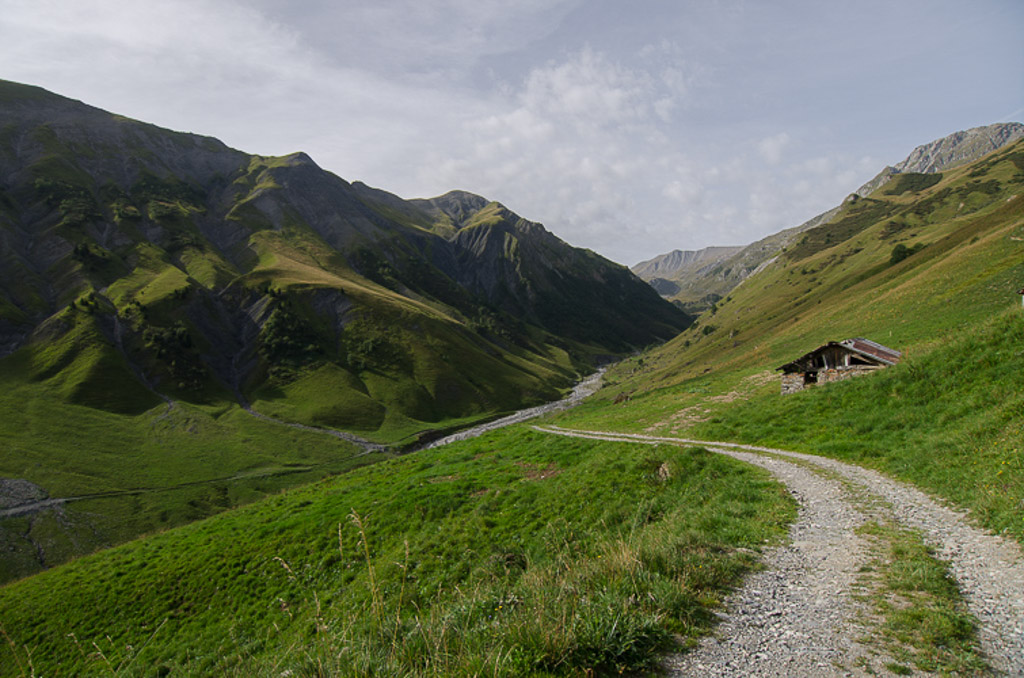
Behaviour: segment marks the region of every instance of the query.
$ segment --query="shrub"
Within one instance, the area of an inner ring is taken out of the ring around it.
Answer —
[[[920,251],[925,247],[925,243],[918,243],[908,248],[903,242],[895,246],[891,254],[889,264],[894,265],[913,255]]]

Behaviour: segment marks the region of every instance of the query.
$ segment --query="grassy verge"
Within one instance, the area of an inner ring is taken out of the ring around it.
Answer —
[[[102,552],[0,589],[0,620],[12,643],[0,650],[4,675],[17,675],[31,655],[35,672],[143,674],[180,671],[234,675],[425,675],[563,675],[640,669],[651,665],[658,650],[707,630],[713,607],[731,584],[756,563],[757,549],[780,538],[793,514],[792,501],[765,473],[700,450],[550,438],[519,427],[365,468],[168,532]]]
[[[793,395],[780,396],[776,379],[761,379],[756,372],[712,373],[669,388],[637,393],[624,402],[615,403],[618,385],[557,418],[559,425],[760,444],[829,456],[869,466],[909,482],[970,509],[986,527],[1024,542],[1024,352],[1024,314],[1014,307],[910,353],[899,365],[864,378],[815,387]]]
[[[866,588],[865,601],[870,607],[872,619],[867,622],[873,632],[865,641],[877,646],[895,661],[886,662],[884,668],[898,675],[911,675],[914,669],[942,675],[981,675],[987,667],[977,651],[976,622],[967,610],[948,568],[921,539],[920,535],[885,521],[867,523],[859,530],[872,544],[873,558],[863,571]]]

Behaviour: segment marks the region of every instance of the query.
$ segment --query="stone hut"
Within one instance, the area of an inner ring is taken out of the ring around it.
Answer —
[[[802,390],[809,385],[838,381],[868,373],[896,364],[901,358],[900,352],[864,338],[855,338],[836,342],[830,342],[778,368],[782,371],[781,394],[787,394]]]

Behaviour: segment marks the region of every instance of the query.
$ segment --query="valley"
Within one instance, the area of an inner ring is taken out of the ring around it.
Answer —
[[[383,458],[468,426],[561,397],[594,363],[669,338],[691,320],[616,263],[572,246],[495,202],[461,191],[413,202],[324,171],[302,152],[278,158],[248,155],[209,137],[179,133],[132,120],[26,85],[0,81],[0,243],[0,377],[9,414],[0,426],[5,453],[0,460],[0,478],[24,480],[49,497],[94,496],[43,516],[6,520],[0,528],[11,555],[0,567],[1,582],[134,537],[195,520],[279,490]],[[338,440],[323,443],[324,429]]]
[[[1024,284],[1024,141],[1010,138],[965,160],[960,146],[936,142],[912,164],[889,169],[827,214],[754,244],[739,279],[710,271],[743,252],[716,250],[672,260],[696,264],[686,285],[725,284],[673,305],[624,267],[568,244],[497,203],[463,191],[411,201],[325,172],[303,153],[271,159],[235,151],[210,138],[168,132],[21,85],[1,83],[6,125],[0,138],[0,291],[0,446],[0,544],[0,675],[286,675],[546,676],[635,673],[883,675],[1021,672],[1019,587],[1024,583],[1024,321],[1018,291]],[[778,368],[824,343],[862,336],[903,352],[899,363],[866,376],[781,395]],[[611,362],[564,400],[573,382]]]

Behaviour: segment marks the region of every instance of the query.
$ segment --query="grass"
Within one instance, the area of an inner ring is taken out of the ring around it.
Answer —
[[[793,515],[792,501],[764,473],[703,451],[540,437],[521,427],[372,466],[341,441],[256,420],[219,398],[168,408],[132,380],[95,320],[111,302],[91,302],[83,265],[60,268],[79,310],[56,316],[45,329],[63,337],[0,373],[0,445],[15,452],[0,459],[0,477],[29,479],[54,496],[91,495],[54,512],[0,523],[4,542],[17,545],[1,576],[12,579],[35,569],[39,546],[53,562],[142,534],[147,536],[0,587],[0,674],[445,675],[580,675],[647,670],[662,650],[705,633],[722,594],[756,563],[757,550],[780,539]],[[1019,150],[1008,149],[979,164],[924,179],[904,177],[813,230],[751,283],[739,286],[666,347],[623,361],[600,396],[559,419],[560,424],[763,443],[826,454],[882,469],[968,507],[992,529],[1024,539],[1022,318],[1005,310],[1024,273]],[[190,221],[205,209],[185,185],[141,184],[118,225],[128,234],[152,207],[176,237],[110,253],[132,270],[105,292],[119,310],[133,303],[174,332],[203,287],[227,285],[233,299],[265,293],[268,306],[289,299],[295,334],[279,338],[278,347],[307,357],[250,390],[257,408],[297,421],[350,428],[397,442],[556,395],[608,331],[581,309],[594,293],[595,254],[572,263],[577,280],[548,289],[546,328],[566,326],[571,342],[468,309],[401,278],[397,260],[374,280],[360,276],[284,201],[272,215],[260,208],[297,157],[255,160],[235,183],[238,201],[227,217],[248,233],[226,264]],[[878,606],[889,638],[913,649],[888,668],[973,667],[927,646],[957,647],[966,632],[941,568],[911,535],[879,533],[878,570],[886,588]],[[872,377],[780,398],[770,370],[826,341],[861,334],[907,351],[903,364]],[[525,239],[508,245],[498,262],[512,265],[528,246],[550,259],[557,251]],[[471,220],[478,233],[510,217],[492,204]],[[78,182],[82,173],[58,159],[35,170]],[[604,295],[620,326],[644,313]],[[334,320],[319,317],[313,306],[334,308]],[[911,254],[894,262],[897,247]]]
[[[334,345],[323,349],[319,358],[284,378],[267,380],[249,396],[258,411],[308,424],[340,427],[381,442],[408,442],[417,435],[558,398],[574,379],[576,368],[567,352],[547,350],[543,344],[527,348],[487,346],[462,323],[378,306],[372,314],[364,310],[346,323]]]
[[[0,477],[25,479],[42,488],[51,497],[96,496],[67,504],[60,512],[0,521],[9,553],[0,566],[0,582],[39,570],[38,546],[44,553],[44,562],[48,567],[89,551],[204,517],[302,483],[379,459],[379,455],[357,457],[359,449],[329,436],[289,428],[256,419],[235,406],[200,407],[178,402],[171,409],[158,400],[142,413],[129,415],[65,402],[59,395],[69,370],[61,371],[62,380],[24,381],[15,369],[5,369],[0,377],[0,449]]]
[[[1024,332],[1024,314],[1012,308],[975,329],[871,377],[833,384],[784,397],[769,394],[733,405],[689,430],[694,438],[754,442],[816,453],[870,466],[913,483],[968,508],[986,527],[1024,541],[1024,379],[1024,354],[1020,349],[1020,338]]]
[[[95,549],[202,518],[289,487],[372,461],[332,438],[256,421],[233,404],[233,367],[261,357],[261,310],[290,299],[311,328],[311,357],[272,375],[273,361],[264,359],[241,386],[257,410],[289,421],[356,431],[379,441],[413,445],[420,437],[558,397],[574,380],[589,355],[605,349],[564,341],[536,328],[525,328],[517,343],[476,332],[464,312],[420,290],[396,291],[362,277],[282,199],[280,214],[254,221],[255,203],[232,224],[243,237],[226,251],[205,238],[223,205],[211,205],[205,187],[144,173],[133,187],[100,186],[53,130],[41,129],[35,133],[56,155],[35,170],[54,198],[53,222],[63,215],[68,195],[89,203],[89,223],[53,225],[76,249],[47,273],[47,284],[17,257],[9,263],[11,297],[0,300],[0,311],[8,321],[24,321],[37,312],[51,313],[32,344],[1,362],[0,442],[15,453],[0,459],[0,477],[25,478],[53,497],[90,495],[56,513],[1,522],[0,529],[13,550],[0,569],[0,581],[22,576]],[[238,199],[252,201],[280,188],[274,173],[300,162],[301,158],[256,158],[237,183]],[[385,329],[378,336],[360,336],[364,316]],[[88,230],[101,223],[107,250]],[[14,190],[2,207],[18,214]],[[177,402],[169,411],[151,387]],[[388,355],[378,361],[371,351],[366,344]],[[442,274],[424,263],[427,278]],[[240,305],[253,315],[238,321]]]
[[[883,192],[884,195],[901,195],[907,192],[918,192],[924,190],[940,182],[942,178],[942,173],[918,174],[920,173],[906,173],[897,175],[894,180],[889,183]]]
[[[876,644],[895,660],[885,664],[886,669],[899,675],[912,675],[913,669],[943,675],[982,675],[988,669],[977,648],[976,621],[967,610],[956,584],[949,573],[947,564],[937,558],[933,550],[923,543],[919,534],[885,521],[867,523],[858,531],[872,543],[873,558],[863,572],[868,592],[864,597],[876,622],[868,622],[875,634],[865,640],[869,643]]]
[[[761,471],[701,450],[564,439],[552,440],[521,427],[361,469],[199,522],[102,552],[0,589],[0,619],[13,645],[0,650],[3,675],[19,675],[13,658],[32,656],[36,672],[104,673],[109,660],[124,676],[166,670],[233,675],[279,675],[283,672],[347,675],[559,675],[641,669],[650,666],[659,651],[708,630],[712,610],[732,582],[754,565],[759,548],[780,538],[793,514],[793,501]],[[60,609],[60,614],[37,615],[43,609]]]
[[[1024,542],[1024,354],[1020,349],[1020,337],[1024,335],[1024,314],[1015,306],[940,341],[932,341],[913,351],[898,365],[867,377],[812,388],[783,398],[779,393],[778,377],[765,370],[712,373],[669,388],[634,393],[627,401],[615,403],[616,396],[623,393],[622,384],[613,384],[596,397],[557,417],[560,426],[664,434],[696,439],[754,443],[833,457],[882,470],[969,509],[987,528]],[[638,358],[622,368],[641,370]]]
[[[1024,437],[1024,356],[1019,349],[1024,323],[1016,293],[1024,279],[1024,205],[1018,196],[1021,179],[1014,161],[1016,145],[978,164],[945,172],[941,181],[916,193],[891,197],[875,192],[873,199],[891,201],[890,212],[917,224],[897,237],[906,243],[929,242],[928,246],[894,265],[888,264],[895,241],[884,219],[845,240],[795,263],[783,262],[759,274],[756,284],[743,284],[699,320],[700,324],[660,348],[624,362],[608,373],[608,386],[590,401],[561,417],[561,425],[674,434],[692,438],[758,443],[832,456],[877,468],[970,508],[987,527],[1024,541],[1024,464],[1020,442]],[[870,377],[780,397],[773,369],[827,341],[862,335],[904,351],[903,363]],[[967,215],[965,198],[980,195],[988,201]]]
[[[111,284],[106,294],[119,308],[125,305],[132,299],[146,306],[157,305],[179,289],[188,287],[189,281],[186,273],[167,261],[166,253],[147,242],[136,247],[133,253],[136,261],[135,267],[131,274]]]
[[[983,177],[972,178],[973,165],[944,173],[941,182],[922,192],[893,197],[876,192],[860,213],[849,207],[847,216],[859,216],[872,211],[891,213],[889,217],[857,224],[858,232],[843,240],[826,224],[807,237],[824,248],[798,260],[782,257],[753,280],[732,290],[727,298],[699,318],[696,325],[645,357],[646,365],[634,375],[612,374],[628,389],[650,390],[671,387],[706,374],[750,373],[757,367],[769,370],[830,340],[862,335],[898,348],[922,346],[958,328],[966,328],[1007,308],[1024,278],[1024,241],[1020,237],[1024,219],[1024,204],[1019,197],[1021,182],[1010,148],[987,159]],[[900,243],[909,248],[922,243],[928,246],[894,266],[889,264],[894,247]],[[978,192],[974,181],[998,182],[997,192]],[[904,219],[909,226],[894,233],[890,225],[894,218]],[[967,205],[972,196],[985,198],[973,209]],[[824,242],[830,233],[836,236],[830,243]]]

